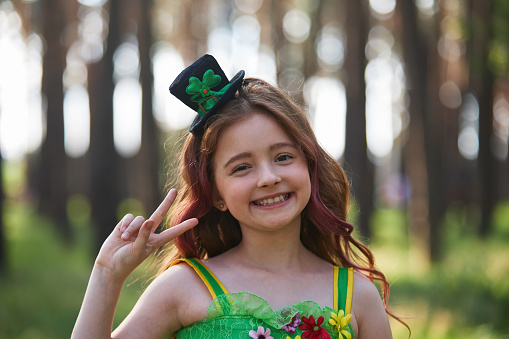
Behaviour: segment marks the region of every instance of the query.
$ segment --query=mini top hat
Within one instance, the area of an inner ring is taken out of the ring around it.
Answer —
[[[219,110],[224,104],[233,99],[236,92],[241,85],[245,74],[243,70],[239,71],[230,82],[214,57],[210,55],[204,55],[187,68],[183,70],[173,82],[169,88],[170,92],[189,107],[199,114],[194,120],[189,129],[190,132],[196,135],[202,135],[204,132],[204,126],[207,120]]]

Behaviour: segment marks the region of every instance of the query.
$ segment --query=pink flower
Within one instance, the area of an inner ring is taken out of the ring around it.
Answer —
[[[297,313],[292,319],[290,323],[282,327],[282,329],[290,333],[295,333],[296,328],[297,328],[301,321],[301,320],[299,317],[299,313]]]
[[[249,336],[252,338],[257,339],[275,339],[271,336],[270,335],[270,330],[271,329],[267,328],[266,332],[262,326],[259,326],[257,331],[252,330],[249,332]]]

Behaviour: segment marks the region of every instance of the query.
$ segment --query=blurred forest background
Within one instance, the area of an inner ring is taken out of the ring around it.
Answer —
[[[260,77],[284,88],[306,107],[321,144],[344,166],[352,181],[352,205],[350,216],[360,238],[369,244],[392,285],[391,303],[395,313],[407,319],[415,338],[509,338],[509,0],[76,0],[0,0],[0,338],[65,338],[71,334],[98,247],[125,212],[148,215],[162,199],[180,140],[195,114],[169,94],[168,87],[180,71],[206,52],[215,56],[229,77],[244,68],[248,76]],[[123,292],[115,320],[116,325],[127,314],[142,291],[147,274],[144,266],[136,271]],[[407,329],[394,321],[393,328],[395,338],[407,338]]]

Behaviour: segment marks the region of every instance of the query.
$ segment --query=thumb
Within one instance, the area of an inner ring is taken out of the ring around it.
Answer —
[[[151,230],[154,224],[154,220],[148,219],[143,224],[140,229],[138,233],[138,235],[133,245],[136,250],[144,250],[146,243],[147,243],[151,233]]]

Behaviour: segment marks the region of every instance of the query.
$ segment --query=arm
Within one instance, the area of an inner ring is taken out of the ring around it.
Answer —
[[[141,217],[134,218],[130,213],[122,219],[104,243],[95,262],[81,309],[72,334],[72,338],[111,338],[111,333],[113,318],[122,286],[129,274],[147,258],[155,250],[189,229],[197,225],[197,219],[190,219],[159,234],[154,234],[155,230],[167,213],[176,196],[176,190],[170,190],[168,195],[149,219],[145,220]]]
[[[112,334],[112,338],[172,338],[174,333],[180,329],[205,318],[210,303],[212,299],[208,290],[194,271],[188,265],[177,265],[170,268],[156,278],[146,289],[130,313]]]
[[[113,322],[113,318],[122,286],[124,282],[113,279],[110,271],[97,265],[94,265],[84,298],[83,303],[72,334],[72,338],[110,338],[110,335]]]
[[[377,338],[386,339],[393,338],[387,314],[384,307],[381,297],[375,285],[367,278],[363,275],[355,271],[354,275],[352,312],[357,320],[358,328],[356,339],[371,338]]]

